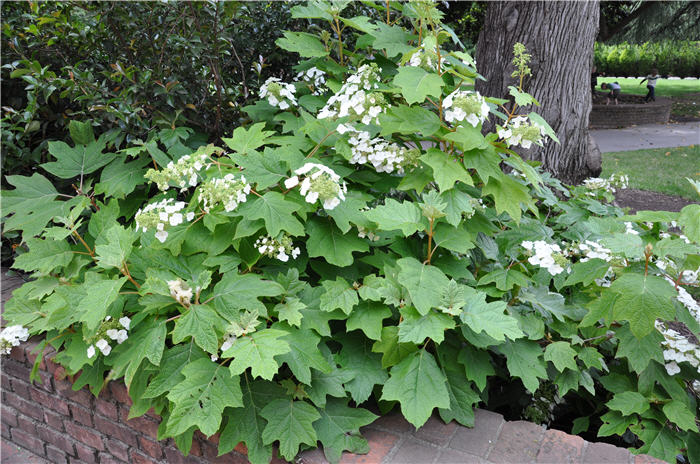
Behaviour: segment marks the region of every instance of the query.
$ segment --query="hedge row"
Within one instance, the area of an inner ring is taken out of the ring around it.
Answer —
[[[643,76],[649,73],[652,68],[656,68],[661,75],[666,75],[684,77],[700,77],[700,42],[694,41],[668,41],[659,42],[648,42],[641,44],[630,44],[625,42],[620,44],[610,45],[595,43],[595,64],[600,72],[621,77],[625,76],[634,77]]]

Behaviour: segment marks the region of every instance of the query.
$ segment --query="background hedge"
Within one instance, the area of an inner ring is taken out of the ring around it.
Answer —
[[[630,44],[626,42],[615,45],[596,43],[595,48],[595,63],[599,72],[603,72],[608,75],[619,77],[637,77],[647,75],[652,68],[657,68],[661,75],[684,77],[700,77],[700,42],[694,41],[674,41],[668,40],[660,42],[646,42],[642,44]]]

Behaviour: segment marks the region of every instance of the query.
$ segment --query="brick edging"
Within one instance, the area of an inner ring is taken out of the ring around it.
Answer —
[[[669,121],[672,104],[672,100],[664,98],[658,98],[656,102],[644,104],[623,104],[615,105],[593,104],[589,119],[589,127],[593,129],[607,129],[632,126],[634,125],[664,123]]]
[[[31,352],[40,342],[36,337],[13,349],[9,357],[2,359],[2,438],[54,463],[68,463],[201,464],[205,463],[242,464],[247,462],[245,447],[241,443],[231,452],[218,457],[218,435],[207,438],[197,431],[190,455],[184,458],[171,439],[157,441],[157,433],[160,418],[151,411],[139,418],[127,419],[132,402],[123,383],[112,381],[97,398],[84,388],[74,392],[63,368],[51,361],[52,354],[48,354],[40,364],[39,374],[43,383],[32,384],[28,381],[31,368],[37,355]],[[476,409],[474,429],[463,427],[453,422],[445,424],[435,415],[421,428],[416,430],[399,414],[384,415],[362,430],[371,447],[368,455],[343,454],[342,463],[354,462],[392,464],[411,462],[480,462],[485,463],[508,462],[539,462],[614,463],[635,464],[664,462],[648,456],[635,456],[625,449],[602,443],[589,443],[579,437],[524,421],[505,421],[500,414]],[[317,449],[301,452],[297,459],[298,464],[327,464],[322,451]],[[283,463],[281,459],[273,458],[273,463]]]

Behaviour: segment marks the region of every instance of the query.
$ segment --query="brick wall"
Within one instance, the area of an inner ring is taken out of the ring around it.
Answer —
[[[591,128],[599,129],[625,127],[636,125],[647,124],[668,123],[672,104],[671,100],[659,98],[657,101],[647,104],[636,104],[604,105],[594,104],[590,113],[589,124]]]
[[[29,375],[36,355],[30,353],[38,342],[31,340],[14,349],[9,356],[3,356],[1,362],[1,379],[2,409],[0,418],[2,439],[13,443],[53,463],[98,463],[102,464],[125,463],[141,464],[160,463],[174,464],[187,463],[246,463],[245,448],[241,445],[226,455],[217,458],[217,436],[207,438],[196,432],[190,456],[184,457],[171,440],[158,441],[156,437],[160,418],[150,413],[138,418],[127,420],[131,403],[124,384],[112,381],[96,399],[86,388],[73,392],[71,381],[66,378],[64,369],[48,360],[41,363],[40,373],[43,383],[30,384]]]

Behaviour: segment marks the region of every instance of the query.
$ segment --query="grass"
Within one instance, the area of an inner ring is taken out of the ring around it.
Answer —
[[[700,145],[693,145],[686,147],[648,149],[633,151],[603,153],[603,171],[600,177],[609,177],[614,172],[629,175],[629,187],[631,188],[681,196],[688,199],[698,201],[697,194],[686,178],[690,178],[696,181],[700,180]]]
[[[681,97],[690,94],[696,94],[700,93],[700,79],[694,79],[673,80],[665,79],[659,79],[656,86],[655,93],[657,97]],[[604,82],[618,82],[621,87],[622,94],[639,95],[647,95],[646,81],[641,85],[639,85],[642,79],[605,77],[599,77],[597,90],[603,91],[599,86]]]

